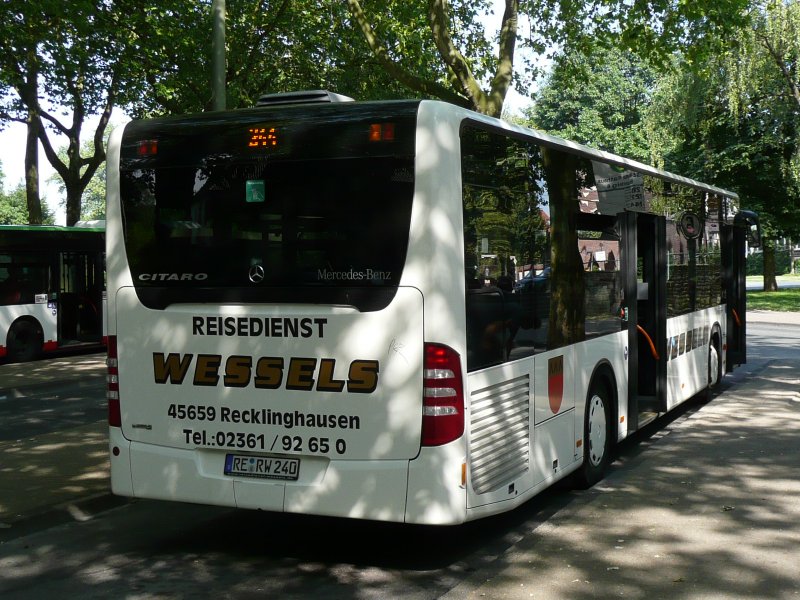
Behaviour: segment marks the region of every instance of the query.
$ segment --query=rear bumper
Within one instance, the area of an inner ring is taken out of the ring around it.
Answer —
[[[408,518],[406,514],[409,479],[409,465],[418,462],[405,460],[359,461],[339,461],[326,458],[301,456],[300,476],[296,482],[231,477],[223,474],[223,465],[226,452],[214,450],[186,450],[132,442],[124,438],[119,428],[110,427],[112,492],[118,495],[152,499],[198,503],[251,509],[397,522],[422,522],[431,521],[418,513],[425,508],[419,505],[421,490],[417,490],[411,502],[417,514]],[[455,500],[460,510],[440,506],[435,521],[452,523],[464,520],[464,498],[453,497],[451,489],[446,504]],[[432,488],[426,495],[429,502],[436,493]],[[426,477],[428,484],[441,483]],[[416,479],[412,474],[412,486]]]

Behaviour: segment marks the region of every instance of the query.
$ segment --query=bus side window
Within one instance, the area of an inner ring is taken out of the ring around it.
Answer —
[[[11,267],[0,268],[0,305],[6,305],[17,304],[21,301],[20,285],[18,279],[15,275],[15,270]]]
[[[507,336],[505,324],[505,315],[503,294],[500,289],[495,286],[485,286],[467,290],[466,303],[467,363],[468,372],[503,363],[505,359],[506,353]]]

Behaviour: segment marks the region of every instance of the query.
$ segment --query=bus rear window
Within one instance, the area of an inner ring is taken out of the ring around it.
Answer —
[[[128,168],[121,168],[121,188],[127,256],[140,299],[149,306],[183,302],[303,302],[355,305],[361,309],[377,309],[390,300],[399,282],[407,250],[413,187],[414,157],[404,153],[358,153],[351,150],[341,155],[316,156],[294,143],[298,150],[274,154],[244,154],[233,149],[201,155],[192,147],[192,160],[131,160]]]

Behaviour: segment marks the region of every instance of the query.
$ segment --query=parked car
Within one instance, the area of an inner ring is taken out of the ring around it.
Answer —
[[[545,267],[538,274],[534,275],[533,271],[521,279],[515,282],[514,289],[514,293],[544,292],[546,290],[550,275],[551,267]]]

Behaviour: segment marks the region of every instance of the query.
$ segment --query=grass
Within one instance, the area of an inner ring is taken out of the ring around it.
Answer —
[[[790,311],[795,312],[800,311],[800,288],[787,288],[772,292],[756,291],[752,290],[747,292],[747,306],[748,310]]]

